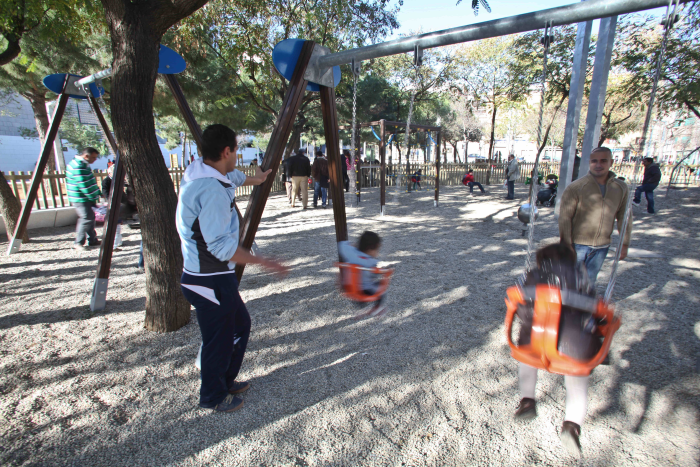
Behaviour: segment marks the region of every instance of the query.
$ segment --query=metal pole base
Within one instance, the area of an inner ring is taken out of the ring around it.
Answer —
[[[385,206],[381,206],[380,209],[380,216],[384,216],[385,214]]]
[[[106,295],[108,287],[108,279],[102,279],[96,278],[94,283],[92,297],[91,296],[90,308],[92,312],[105,310],[106,305]]]
[[[21,238],[17,238],[9,244],[8,249],[6,255],[8,256],[14,253],[18,253],[22,244],[22,240]]]
[[[434,207],[436,207],[437,209],[438,205],[438,201],[436,200],[434,200]]]

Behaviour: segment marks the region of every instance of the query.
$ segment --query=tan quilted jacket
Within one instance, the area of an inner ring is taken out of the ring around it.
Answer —
[[[626,183],[617,179],[614,173],[610,172],[607,180],[605,197],[603,197],[600,188],[591,173],[571,183],[563,193],[560,203],[560,213],[559,222],[560,238],[563,243],[585,245],[595,247],[604,246],[610,244],[615,222],[617,220],[618,232],[621,226],[629,195],[629,189]],[[631,236],[632,222],[631,217],[624,239],[624,245],[629,245]]]

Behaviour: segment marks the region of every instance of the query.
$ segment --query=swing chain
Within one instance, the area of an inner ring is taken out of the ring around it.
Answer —
[[[547,62],[549,47],[554,37],[549,35],[553,27],[552,20],[545,22],[544,35],[541,42],[544,47],[541,95],[538,129],[538,152],[534,164],[531,180],[529,204],[528,238],[525,270],[522,279],[523,284],[527,274],[532,268],[532,252],[534,244],[534,230],[536,219],[535,196],[536,198],[535,185],[538,179],[538,167],[542,137],[543,115],[545,101],[547,68]]]
[[[352,127],[351,136],[352,140],[351,144],[352,150],[352,155],[351,159],[352,166],[351,168],[355,170],[355,190],[359,207],[359,200],[360,196],[359,187],[360,174],[357,162],[357,154],[359,150],[357,142],[357,127],[356,129],[357,121],[356,117],[357,97],[357,79],[359,72],[359,63],[356,64],[353,58],[352,69],[353,67],[353,94],[352,117]]]
[[[635,164],[635,168],[633,174],[633,187],[637,185],[639,169],[646,145],[646,135],[649,129],[653,107],[662,65],[671,28],[675,22],[677,16],[676,12],[679,5],[679,0],[669,0],[666,11],[664,23],[665,30],[660,49],[651,92],[640,143],[639,156]],[[609,281],[605,292],[604,299],[606,303],[610,302],[616,282],[617,272],[623,246],[625,234],[631,217],[632,205],[632,196],[631,189],[628,189],[628,199],[622,224],[619,230],[619,242],[613,263]]]

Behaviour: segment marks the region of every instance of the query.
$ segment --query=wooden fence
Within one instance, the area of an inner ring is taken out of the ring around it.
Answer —
[[[57,208],[70,206],[67,195],[65,180],[65,175],[54,171],[48,171],[44,175],[42,183],[33,209]],[[8,172],[4,175],[17,199],[25,200],[31,184],[33,172]],[[174,168],[168,170],[176,191],[178,195],[185,168]],[[281,178],[281,167],[273,184],[272,191],[285,191],[284,184]],[[243,186],[236,189],[236,196],[251,195],[253,186]],[[93,170],[99,188],[107,175],[105,171]],[[241,167],[238,169],[249,175],[253,175],[256,167]]]
[[[488,162],[470,164],[442,164],[440,172],[440,186],[451,186],[460,185],[467,168],[473,169],[476,181],[485,185],[488,171],[491,170],[490,185],[502,184],[505,178],[505,164],[496,164],[489,168]],[[66,192],[65,175],[52,171],[46,173],[33,209],[57,208],[70,206]],[[32,172],[7,172],[5,176],[16,197],[21,200],[25,199],[31,182]],[[700,186],[700,166],[683,166],[678,169],[674,184],[678,186]],[[394,165],[387,165],[387,187],[405,186],[407,182],[405,165]],[[378,187],[380,174],[378,165],[362,165],[361,170],[361,188]],[[422,170],[421,186],[434,188],[435,176],[435,164],[411,164],[410,169],[411,173]],[[624,176],[629,180],[633,179],[634,164],[615,164],[612,169],[618,176]],[[168,170],[174,185],[175,190],[178,195],[185,168],[174,168]],[[559,163],[546,163],[540,165],[540,173],[546,175],[559,173]],[[281,175],[281,166],[274,178],[272,192],[280,192],[286,190]],[[531,172],[534,165],[533,163],[520,163],[520,182],[524,182]],[[661,170],[662,174],[661,187],[666,185],[673,169],[673,165],[662,165]],[[236,196],[252,195],[253,186],[243,186],[236,189]],[[95,170],[94,173],[99,187],[106,176],[106,171]],[[249,176],[255,173],[255,167],[238,167]],[[637,177],[641,182],[642,166]]]

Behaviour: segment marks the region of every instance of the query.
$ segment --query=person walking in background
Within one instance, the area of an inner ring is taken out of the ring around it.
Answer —
[[[312,176],[314,180],[313,208],[317,208],[318,199],[321,198],[322,202],[322,208],[326,207],[328,187],[329,185],[329,179],[328,162],[321,151],[317,151],[315,154],[315,158],[312,167]]]
[[[352,186],[355,190],[356,180],[356,173],[354,164],[352,156],[349,150],[344,150],[343,152],[344,158],[345,156],[348,178],[348,189],[345,190],[349,192],[349,187]]]
[[[343,151],[342,159],[341,164],[341,168],[345,190],[347,193],[349,190],[349,178],[348,173],[350,162],[349,154],[347,151]]]
[[[572,246],[577,254],[577,263],[583,263],[588,273],[590,282],[594,285],[610,246],[616,219],[618,230],[621,229],[630,192],[626,183],[617,179],[615,174],[610,169],[612,162],[612,152],[607,147],[598,147],[591,152],[589,173],[568,185],[562,196],[560,204],[559,230],[561,243]],[[624,259],[627,255],[631,237],[632,220],[631,217],[624,236],[620,259]]]
[[[282,181],[284,182],[287,196],[290,206],[292,203],[292,181],[290,168],[289,163],[290,157],[282,161]]]
[[[79,249],[87,249],[101,244],[97,237],[95,229],[95,216],[93,208],[99,200],[101,192],[97,184],[96,179],[90,168],[90,164],[94,163],[100,154],[95,148],[87,147],[66,166],[66,183],[69,202],[75,207],[78,218],[75,241],[72,248]],[[87,246],[85,244],[87,238]]]
[[[632,202],[635,206],[640,206],[641,202],[641,193],[644,193],[647,200],[647,212],[650,214],[655,214],[653,192],[655,188],[657,188],[661,178],[661,173],[659,165],[655,163],[652,157],[645,157],[642,162],[645,168],[643,178],[642,184],[635,189],[635,193]]]
[[[303,209],[307,209],[308,199],[308,179],[311,175],[311,165],[309,160],[306,156],[303,149],[299,149],[297,154],[289,158],[288,160],[292,181],[292,196],[291,207],[295,207],[297,190],[301,190]]]
[[[507,187],[508,191],[505,199],[512,200],[514,199],[514,185],[519,176],[519,166],[518,162],[513,154],[508,155],[508,163],[506,166],[506,173]]]

